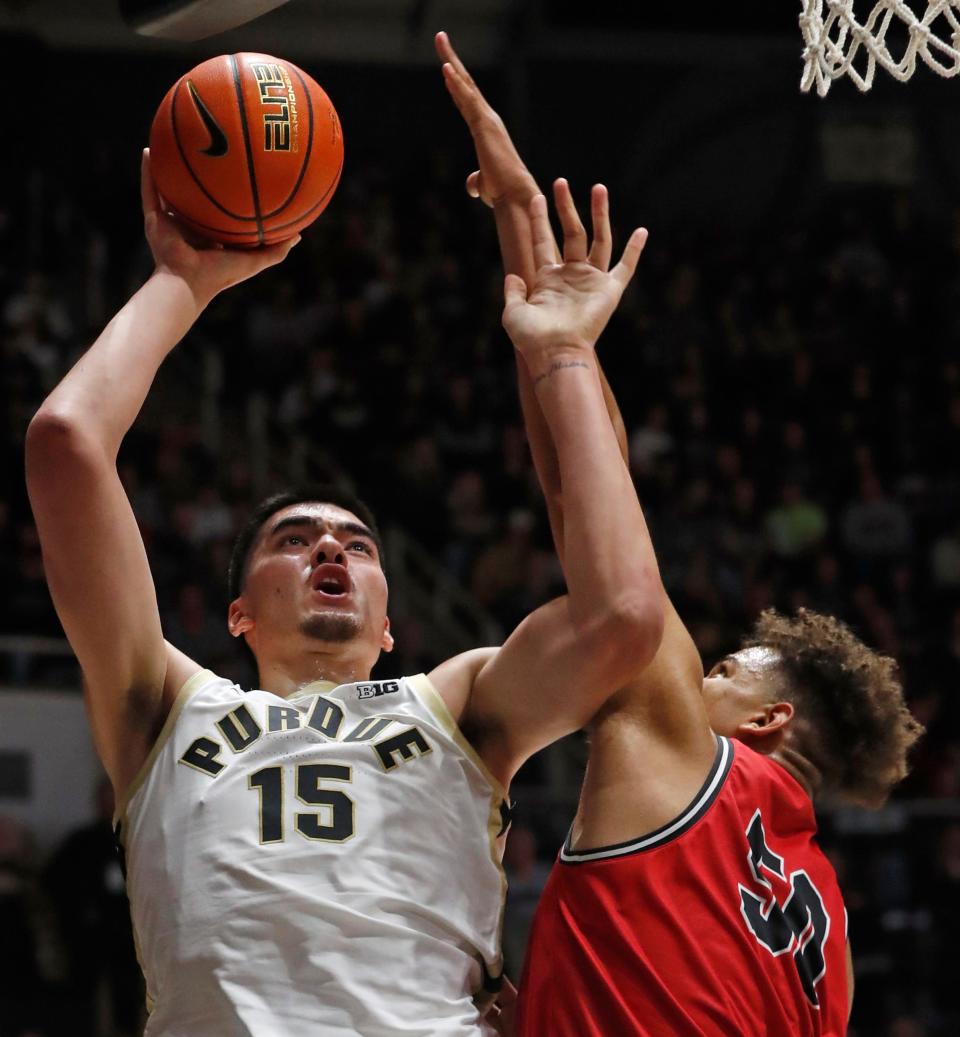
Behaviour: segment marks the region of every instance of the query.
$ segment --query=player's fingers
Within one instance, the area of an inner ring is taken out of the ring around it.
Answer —
[[[293,248],[301,241],[301,236],[297,236],[257,250],[256,255],[259,261],[258,269],[264,269],[282,262]]]
[[[467,124],[473,136],[476,137],[480,129],[496,118],[495,114],[470,78],[462,74],[455,66],[448,62],[442,67],[445,85],[455,105]]]
[[[645,246],[649,234],[645,228],[639,228],[634,230],[629,239],[619,263],[611,270],[611,274],[625,290],[634,273],[641,254]]]
[[[141,170],[141,196],[143,211],[145,216],[152,213],[158,213],[162,212],[160,199],[153,180],[150,164],[150,154],[148,148],[144,148],[142,153]]]
[[[612,236],[609,215],[609,198],[607,190],[603,185],[597,184],[591,190],[591,213],[593,237],[588,259],[591,264],[602,271],[608,271],[612,252]]]
[[[525,281],[517,275],[513,274],[506,274],[504,281],[504,293],[505,309],[525,302],[527,298],[527,287]]]
[[[504,278],[504,301],[510,303],[522,303],[527,301],[527,282],[522,278],[515,274],[507,274]]]
[[[562,177],[554,182],[554,196],[557,211],[563,231],[563,260],[569,262],[584,262],[587,257],[587,235],[574,203],[568,181]]]
[[[455,105],[469,125],[476,119],[476,112],[475,93],[449,61],[442,66],[445,84]]]
[[[450,60],[452,49],[447,33],[444,31],[438,31],[434,37],[435,52],[442,63]]]
[[[473,79],[451,43],[448,34],[444,31],[439,31],[435,37],[435,47],[438,55],[442,61],[449,63],[470,87],[476,87]]]
[[[448,62],[455,65],[462,64],[457,54],[447,33],[441,30],[435,34],[434,40],[436,53],[442,62]]]
[[[481,170],[475,170],[467,176],[465,184],[466,191],[471,198],[481,198]]]
[[[529,211],[530,215],[532,242],[535,266],[538,270],[545,266],[553,265],[558,262],[559,252],[550,223],[545,196],[539,193],[531,199]]]

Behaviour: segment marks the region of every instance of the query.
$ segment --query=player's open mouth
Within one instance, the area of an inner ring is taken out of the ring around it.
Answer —
[[[341,597],[349,593],[351,588],[349,574],[343,566],[331,562],[317,567],[311,581],[311,589],[327,597]]]

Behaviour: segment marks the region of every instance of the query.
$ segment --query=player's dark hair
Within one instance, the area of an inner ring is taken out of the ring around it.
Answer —
[[[786,693],[796,707],[798,721],[793,730],[797,748],[820,769],[823,779],[823,790],[864,806],[881,807],[893,787],[908,773],[907,752],[924,731],[907,708],[895,661],[870,649],[840,620],[802,608],[791,618],[770,609],[762,613],[743,647],[763,646],[776,652],[787,686]]]
[[[227,577],[229,601],[233,601],[243,590],[250,551],[264,523],[276,512],[296,504],[305,503],[324,503],[334,505],[352,513],[371,531],[383,567],[384,555],[382,541],[373,513],[367,504],[350,492],[331,484],[318,484],[288,488],[265,499],[255,508],[238,534],[232,550]]]

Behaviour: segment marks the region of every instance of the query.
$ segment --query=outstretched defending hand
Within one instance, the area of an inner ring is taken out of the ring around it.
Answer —
[[[592,351],[634,273],[648,234],[642,227],[633,232],[617,265],[610,271],[611,238],[607,193],[601,184],[592,190],[593,242],[589,249],[585,230],[573,202],[567,181],[561,178],[554,183],[555,203],[564,234],[563,262],[556,262],[558,251],[549,220],[546,199],[538,193],[531,202],[529,213],[537,278],[529,293],[523,279],[513,274],[506,275],[503,324],[515,347],[527,361],[550,361],[567,355]]]
[[[456,106],[466,122],[473,139],[480,168],[467,177],[466,188],[471,197],[482,199],[488,206],[493,207],[500,202],[515,199],[525,202],[538,191],[536,182],[525,166],[517,151],[502,119],[486,100],[457,54],[445,32],[438,32],[435,38],[435,49],[441,61],[445,84]]]
[[[245,280],[283,260],[300,239],[299,235],[289,240],[271,246],[247,249],[232,249],[211,243],[206,247],[196,247],[188,242],[175,218],[164,210],[151,174],[149,149],[144,149],[141,170],[141,193],[146,235],[158,272],[167,272],[181,278],[190,288],[198,304],[202,307],[221,291]]]

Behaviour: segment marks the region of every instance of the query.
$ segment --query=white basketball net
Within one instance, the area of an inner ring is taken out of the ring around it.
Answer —
[[[859,22],[853,11],[854,0],[802,0],[803,8],[800,21],[804,42],[804,68],[800,89],[807,93],[815,82],[820,97],[826,96],[833,80],[847,74],[862,92],[871,88],[877,64],[899,80],[905,81],[913,75],[919,58],[941,77],[960,75],[960,0],[911,0],[917,9],[925,2],[927,10],[919,17],[905,0],[876,0],[868,16]],[[907,39],[899,58],[890,52],[885,38],[892,25],[895,32],[905,26]]]

